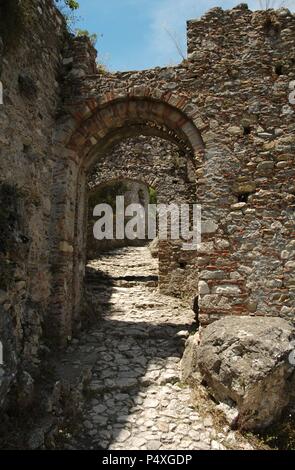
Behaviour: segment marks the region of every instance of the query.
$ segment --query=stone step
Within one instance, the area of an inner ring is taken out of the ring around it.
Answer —
[[[177,328],[168,325],[160,326],[154,325],[152,326],[148,325],[141,328],[139,327],[122,326],[111,328],[108,321],[101,321],[101,328],[109,334],[107,335],[115,336],[119,338],[131,336],[131,337],[144,339],[145,338],[169,339],[177,341],[182,341],[186,340],[189,335],[189,330],[191,327],[191,325],[181,325]],[[188,329],[183,329],[186,327]]]
[[[116,390],[119,392],[130,391],[130,389],[136,390],[137,386],[141,388],[142,392],[144,392],[145,387],[148,387],[152,385],[159,386],[170,384],[174,384],[180,381],[179,373],[177,371],[173,373],[165,373],[157,379],[154,379],[148,376],[138,377],[117,377],[99,380],[99,379],[92,381],[89,387],[89,390],[94,393],[101,394],[109,392]]]

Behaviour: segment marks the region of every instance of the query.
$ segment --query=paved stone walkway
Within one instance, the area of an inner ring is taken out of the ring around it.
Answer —
[[[88,395],[84,410],[83,428],[69,445],[79,449],[103,448],[108,449],[182,450],[231,448],[233,443],[237,446],[234,433],[225,427],[221,432],[214,429],[212,418],[207,415],[201,417],[194,408],[189,387],[180,383],[179,372],[179,364],[183,352],[185,340],[194,324],[194,313],[180,300],[159,294],[157,290],[157,260],[152,258],[147,248],[123,248],[89,263],[87,268],[88,276],[88,294],[92,299],[97,315],[101,316],[100,326],[82,338],[82,342],[79,346],[80,350],[93,359],[92,353],[96,353]]]

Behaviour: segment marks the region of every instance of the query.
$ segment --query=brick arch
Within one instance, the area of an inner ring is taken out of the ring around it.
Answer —
[[[130,138],[141,135],[149,137],[158,137],[171,143],[177,146],[192,163],[195,167],[200,165],[202,161],[203,149],[201,149],[197,152],[193,152],[191,148],[187,146],[185,142],[178,139],[171,133],[167,134],[165,130],[154,127],[148,127],[144,125],[134,125],[130,126],[126,126],[117,130],[112,131],[94,147],[90,151],[85,159],[81,163],[87,172],[90,171],[93,166],[108,153],[114,149],[121,142]]]
[[[54,220],[53,219],[54,240],[52,269],[54,273],[52,286],[55,302],[53,306],[55,321],[59,326],[51,328],[52,334],[56,334],[56,327],[59,330],[57,334],[62,340],[71,335],[73,323],[79,323],[79,312],[85,263],[86,239],[83,229],[86,225],[86,173],[95,160],[111,146],[113,142],[122,139],[131,128],[133,135],[139,134],[143,129],[150,135],[159,135],[178,144],[190,149],[198,167],[201,163],[205,146],[197,126],[199,114],[197,109],[186,95],[155,91],[145,87],[134,87],[134,88],[116,93],[111,91],[96,99],[86,101],[69,109],[70,117],[57,131],[57,146],[60,150],[55,171],[56,182]]]
[[[177,95],[165,92],[161,96],[153,97],[151,92],[145,95],[133,91],[126,92],[125,96],[108,93],[99,100],[94,102],[90,102],[83,107],[83,113],[78,109],[74,114],[76,125],[67,142],[67,148],[78,153],[83,160],[91,153],[104,141],[114,134],[120,135],[126,132],[126,127],[135,128],[135,132],[139,132],[139,126],[144,133],[149,129],[150,135],[161,135],[168,139],[180,143],[182,142],[194,152],[199,152],[205,147],[197,125],[199,114],[186,96]]]

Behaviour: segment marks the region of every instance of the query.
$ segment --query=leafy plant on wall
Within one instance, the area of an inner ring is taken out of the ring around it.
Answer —
[[[79,3],[75,0],[55,0],[56,3],[59,7],[63,8],[65,7],[70,9],[71,10],[77,10],[79,7]]]

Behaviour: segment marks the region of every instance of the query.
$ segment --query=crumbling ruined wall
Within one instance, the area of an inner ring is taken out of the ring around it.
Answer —
[[[199,21],[188,22],[188,55],[195,78],[190,85],[202,117],[200,124],[206,145],[213,143],[212,147],[205,157],[204,164],[198,175],[198,194],[206,215],[210,215],[218,227],[214,233],[205,235],[204,244],[198,255],[198,264],[200,272],[200,306],[204,323],[228,314],[280,316],[293,319],[295,311],[294,282],[294,219],[295,193],[294,189],[295,107],[289,102],[290,84],[295,75],[294,43],[295,39],[295,16],[283,9],[276,12],[251,12],[243,5],[227,12],[217,9],[210,11]],[[205,84],[200,89],[200,79]]]
[[[34,0],[18,2],[8,0],[1,3],[0,20],[0,78],[3,89],[3,104],[0,104],[0,177],[1,231],[5,244],[0,246],[0,269],[1,273],[0,298],[0,339],[3,343],[4,365],[0,370],[0,405],[3,405],[8,391],[17,381],[31,393],[29,401],[33,398],[32,389],[32,380],[37,374],[43,352],[44,336],[44,322],[49,300],[51,279],[50,264],[50,230],[52,169],[54,164],[54,155],[52,145],[53,130],[60,105],[60,89],[58,81],[61,73],[62,51],[66,35],[64,20],[49,0]]]

